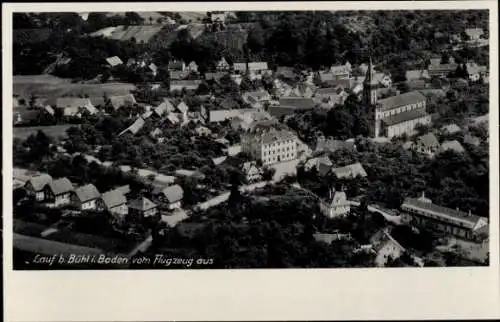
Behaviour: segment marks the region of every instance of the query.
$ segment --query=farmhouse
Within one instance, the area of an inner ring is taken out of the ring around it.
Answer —
[[[24,187],[28,195],[35,197],[36,202],[37,201],[44,201],[46,197],[45,188],[52,180],[51,176],[47,174],[44,174],[30,178],[25,184]]]
[[[182,204],[183,194],[184,193],[182,187],[178,185],[173,185],[162,189],[158,189],[155,193],[155,196],[162,202],[166,204],[169,210],[177,209],[181,208]]]
[[[73,186],[69,179],[65,178],[61,178],[54,180],[50,181],[45,187],[45,199],[47,206],[52,207],[58,207],[70,204],[71,200],[71,193],[73,189]]]
[[[89,210],[98,210],[102,209],[102,204],[101,195],[97,189],[93,184],[88,184],[75,189],[71,198],[72,204],[80,210],[82,211]]]
[[[128,206],[130,215],[132,215],[139,218],[145,218],[155,216],[157,213],[157,205],[147,198],[145,197],[140,197],[129,202]]]
[[[114,217],[119,220],[123,220],[128,213],[127,200],[122,190],[114,189],[116,190],[111,190],[106,192],[102,194],[102,199],[105,209]]]

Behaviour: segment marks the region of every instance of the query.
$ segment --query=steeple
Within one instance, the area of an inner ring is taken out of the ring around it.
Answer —
[[[363,100],[365,104],[374,106],[375,104],[376,106],[377,98],[377,83],[375,79],[374,80],[373,70],[373,66],[371,57],[370,55],[368,67],[365,79],[363,83]]]

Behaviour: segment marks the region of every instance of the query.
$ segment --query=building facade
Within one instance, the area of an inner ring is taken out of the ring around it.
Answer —
[[[319,207],[320,205],[320,211],[326,216],[330,218],[341,217],[339,216],[344,216],[350,213],[350,205],[347,200],[346,193],[343,191],[336,191],[333,189],[330,190],[329,200],[320,202]]]
[[[401,207],[402,211],[411,217],[411,222],[417,226],[427,229],[433,230],[452,235],[462,239],[474,241],[481,241],[488,237],[488,219],[465,212],[448,208],[433,204],[431,200],[425,197],[424,192],[421,197],[417,199],[413,198],[406,198]]]
[[[241,138],[241,142],[242,152],[246,153],[256,160],[261,160],[263,165],[269,165],[281,162],[297,159],[297,138],[295,134],[288,130],[284,130],[268,129],[270,130],[256,131],[243,134]]]

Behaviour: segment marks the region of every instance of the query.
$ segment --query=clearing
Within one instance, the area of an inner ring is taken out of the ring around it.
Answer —
[[[82,83],[74,83],[69,79],[65,79],[49,75],[19,75],[13,77],[13,94],[25,99],[29,99],[31,95],[46,98],[55,98],[65,96],[72,96],[76,97],[80,96],[101,97],[106,93],[108,95],[126,95],[136,88],[135,85],[128,83],[121,83],[117,82],[113,83],[94,84]]]

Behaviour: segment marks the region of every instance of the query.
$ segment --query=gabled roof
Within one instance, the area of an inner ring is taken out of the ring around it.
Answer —
[[[181,80],[186,79],[189,75],[189,71],[174,70],[170,70],[172,71],[169,71],[169,76],[170,80]]]
[[[197,89],[198,87],[202,82],[201,80],[172,80],[170,83],[170,87],[179,87],[188,89]]]
[[[461,153],[465,152],[465,150],[461,144],[456,140],[451,140],[453,141],[444,141],[441,145],[442,152],[443,151],[452,150],[456,152],[457,153]]]
[[[281,106],[285,106],[297,109],[309,109],[313,108],[315,104],[313,100],[309,98],[293,97],[284,97],[280,98],[279,102]]]
[[[479,220],[483,218],[476,215],[470,214],[462,211],[444,207],[434,204],[431,202],[426,202],[419,199],[413,198],[406,198],[402,204],[403,210],[405,207],[417,210],[424,211],[424,213],[431,213],[445,219],[451,220],[453,223],[457,224],[459,223],[464,225],[470,229],[474,229]]]
[[[136,134],[141,130],[145,123],[145,120],[141,117],[139,117],[135,122],[119,134],[119,136],[126,132],[130,132],[135,135]]]
[[[162,116],[165,112],[173,112],[175,109],[171,102],[167,99],[164,99],[164,101],[154,109],[154,113],[158,115],[158,116]]]
[[[407,70],[405,74],[406,78],[407,81],[416,80],[429,77],[428,72],[427,70]]]
[[[470,37],[472,38],[479,37],[484,34],[484,32],[482,28],[467,28],[466,30],[465,28],[465,33]]]
[[[173,124],[174,124],[174,125],[179,123],[180,121],[176,114],[172,113],[168,113],[166,117],[167,120]]]
[[[109,97],[110,102],[114,109],[116,110],[124,106],[128,107],[129,106],[137,103],[133,94],[126,94],[128,95],[113,96]]]
[[[408,111],[393,115],[387,118],[383,119],[383,121],[386,125],[391,126],[397,124],[403,123],[408,121],[424,117],[428,115],[424,107],[420,108],[419,108]]]
[[[405,93],[384,99],[378,100],[378,104],[381,106],[382,110],[388,110],[409,104],[413,104],[424,101],[426,100],[425,96],[421,93],[417,91],[413,91],[411,92]]]
[[[293,79],[299,75],[296,73],[295,73],[294,69],[290,67],[280,66],[279,66],[276,71],[276,75],[284,78]]]
[[[48,184],[52,181],[52,177],[50,175],[46,174],[41,174],[43,175],[40,175],[30,178],[27,182],[31,183],[32,187],[33,187],[34,191],[40,191]]]
[[[450,134],[453,134],[461,131],[460,127],[457,124],[453,123],[451,124],[445,125],[441,127],[441,130],[446,132]]]
[[[126,204],[127,200],[122,191],[116,190],[112,190],[102,194],[102,199],[107,209],[110,209],[121,205]]]
[[[65,178],[61,178],[51,181],[49,184],[49,188],[51,189],[53,194],[57,196],[58,195],[62,194],[67,193],[73,190],[73,186],[69,179]]]
[[[186,113],[189,109],[189,107],[182,101],[176,106],[178,107],[176,107],[178,111],[182,113]]]
[[[251,71],[257,71],[266,70],[268,69],[268,65],[267,62],[249,62],[248,65],[248,69]]]
[[[333,168],[332,171],[337,177],[338,178],[343,178],[348,177],[353,178],[358,176],[360,177],[364,177],[368,176],[362,165],[358,162],[353,164],[342,167],[337,168]]]
[[[85,202],[90,201],[96,199],[100,197],[100,194],[96,187],[92,184],[88,184],[78,188],[74,191],[76,196],[80,202]]]
[[[128,207],[135,210],[142,211],[146,211],[157,207],[157,205],[147,198],[145,197],[140,197],[142,198],[135,199],[129,202]]]
[[[435,135],[431,133],[428,133],[424,135],[418,137],[416,142],[417,142],[418,145],[425,148],[432,148],[437,147],[439,146],[439,142]]]
[[[118,56],[114,56],[112,57],[106,58],[106,60],[109,65],[113,67],[123,64],[123,62]]]
[[[130,193],[130,186],[128,185],[123,185],[125,186],[121,186],[114,189],[116,191],[118,191],[125,195],[129,193]]]
[[[174,70],[181,70],[185,67],[185,63],[182,61],[178,61],[174,60],[174,61],[169,62],[168,67],[169,70],[173,69]]]
[[[165,188],[161,191],[169,203],[174,203],[182,200],[183,198],[183,190],[181,186],[179,185],[173,185]]]
[[[227,156],[220,156],[222,157],[212,158],[212,160],[214,164],[214,165],[218,165],[224,162],[227,158]]]

